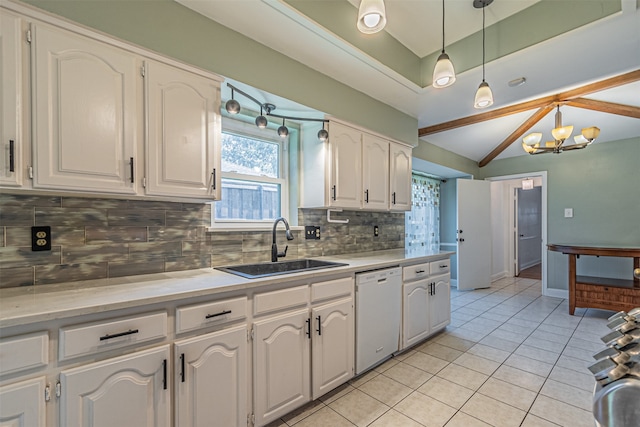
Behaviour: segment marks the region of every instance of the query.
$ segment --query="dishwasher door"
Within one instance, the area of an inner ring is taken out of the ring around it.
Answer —
[[[396,268],[356,274],[356,376],[381,362],[399,350],[402,294],[401,287],[401,268]]]

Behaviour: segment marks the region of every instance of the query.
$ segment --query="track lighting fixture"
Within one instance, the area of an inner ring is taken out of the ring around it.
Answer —
[[[442,2],[442,51],[437,60],[434,70],[432,82],[435,88],[443,88],[452,85],[456,79],[454,67],[449,57],[445,52],[445,4],[444,0]]]
[[[474,107],[478,109],[489,107],[493,104],[493,95],[488,83],[485,80],[485,8],[493,2],[493,0],[474,0],[472,5],[476,8],[482,8],[483,15],[482,34],[482,73],[483,77],[475,96]]]
[[[318,131],[317,137],[320,141],[324,142],[328,139],[329,135],[324,125],[329,121],[325,119],[305,118],[295,117],[273,114],[272,111],[276,109],[276,105],[269,103],[262,103],[250,95],[229,83],[226,84],[231,90],[232,99],[228,100],[225,105],[226,111],[230,114],[239,114],[241,107],[239,102],[234,99],[234,93],[237,92],[248,98],[260,107],[260,115],[255,120],[256,126],[262,129],[266,128],[268,125],[268,116],[279,118],[282,118],[283,122],[281,126],[277,129],[278,135],[285,139],[289,134],[289,130],[285,124],[285,119],[289,120],[322,122],[322,129]]]

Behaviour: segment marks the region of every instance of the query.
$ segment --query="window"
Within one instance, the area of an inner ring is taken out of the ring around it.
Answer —
[[[406,250],[424,248],[431,250],[439,250],[440,244],[440,235],[439,231],[440,225],[440,181],[432,178],[413,173],[412,176],[412,207],[411,211],[406,213],[405,218],[405,232],[406,234],[405,245]]]
[[[288,189],[285,178],[288,164],[286,154],[287,140],[282,140],[271,130],[262,130],[238,121],[227,120],[223,128],[221,148],[222,192],[221,200],[214,203],[213,214],[213,226],[231,223],[242,226],[270,223],[287,211]]]

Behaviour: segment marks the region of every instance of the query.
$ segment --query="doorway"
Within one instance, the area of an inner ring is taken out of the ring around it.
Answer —
[[[518,277],[542,280],[541,261],[542,249],[541,244],[542,240],[541,201],[541,187],[526,188],[523,184],[522,188],[514,188],[514,201],[515,213],[514,218],[515,224],[513,236],[515,245],[514,268],[514,276]]]

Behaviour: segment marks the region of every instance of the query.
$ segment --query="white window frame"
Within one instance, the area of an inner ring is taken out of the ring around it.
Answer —
[[[238,173],[221,171],[221,177],[223,178],[264,183],[279,184],[281,190],[280,204],[281,216],[288,216],[289,208],[289,186],[287,177],[289,173],[289,137],[283,138],[278,135],[274,129],[267,128],[261,129],[257,127],[252,123],[248,123],[223,116],[222,121],[222,133],[231,133],[278,144],[279,150],[279,178],[273,178],[264,176],[248,175]],[[259,230],[270,229],[274,220],[217,219],[215,216],[215,205],[212,203],[211,216],[211,229],[216,230],[231,230],[235,229],[248,230]]]

